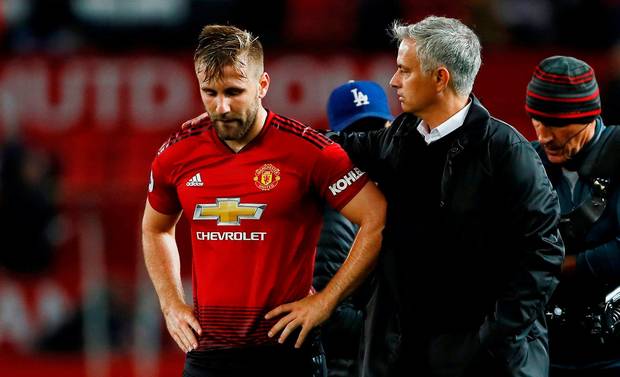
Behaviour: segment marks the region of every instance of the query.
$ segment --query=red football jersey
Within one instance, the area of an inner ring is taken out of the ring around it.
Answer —
[[[164,144],[153,162],[148,199],[154,209],[164,214],[184,213],[191,225],[193,254],[193,288],[195,312],[203,331],[199,341],[199,350],[250,346],[276,342],[266,334],[276,320],[266,321],[263,316],[278,305],[304,298],[311,289],[315,252],[322,223],[323,206],[325,202],[337,209],[344,207],[361,189],[367,181],[366,175],[353,165],[341,147],[311,128],[269,111],[264,127],[259,134],[237,154],[220,140],[210,120],[199,126],[179,131]]]

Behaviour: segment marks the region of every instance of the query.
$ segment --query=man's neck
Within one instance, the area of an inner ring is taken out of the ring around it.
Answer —
[[[260,106],[256,116],[255,120],[247,134],[241,139],[237,140],[223,140],[234,152],[238,152],[242,149],[249,143],[257,136],[259,135],[261,131],[264,126],[267,116],[267,111],[264,107]]]
[[[469,98],[468,96],[458,96],[454,94],[447,95],[444,95],[438,99],[425,114],[420,114],[420,118],[422,118],[429,127],[429,131],[437,127],[453,116],[467,105]]]

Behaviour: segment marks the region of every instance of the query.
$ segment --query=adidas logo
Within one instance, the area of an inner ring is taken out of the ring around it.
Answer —
[[[186,186],[191,187],[202,187],[204,184],[201,178],[201,177],[200,173],[195,174],[190,180],[187,181]]]

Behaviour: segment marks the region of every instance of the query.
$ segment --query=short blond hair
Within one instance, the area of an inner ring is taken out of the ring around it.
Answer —
[[[229,66],[235,67],[239,73],[243,73],[242,69],[247,64],[253,64],[261,74],[264,70],[263,55],[263,50],[262,45],[259,40],[248,31],[240,29],[234,26],[224,25],[207,25],[202,30],[198,39],[198,44],[194,54],[194,61],[197,67],[205,71],[205,80],[209,81],[221,79],[224,67]]]

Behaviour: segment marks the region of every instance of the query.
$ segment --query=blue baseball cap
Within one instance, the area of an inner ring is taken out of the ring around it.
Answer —
[[[379,118],[392,121],[394,118],[390,112],[386,93],[380,85],[372,81],[350,81],[333,90],[328,99],[327,110],[329,124],[329,128],[334,131],[341,131],[357,121],[364,118],[371,117]]]

